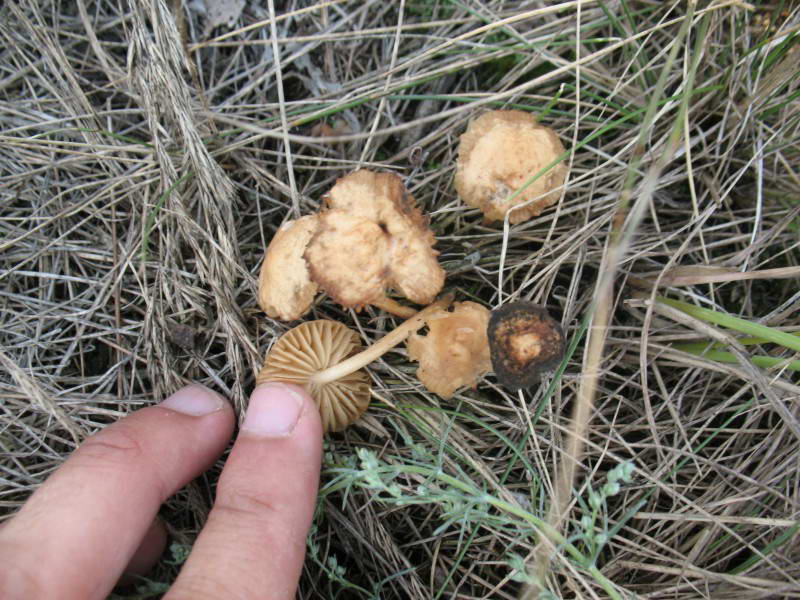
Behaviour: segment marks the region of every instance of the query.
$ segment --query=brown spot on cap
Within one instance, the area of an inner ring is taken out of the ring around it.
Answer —
[[[501,384],[515,391],[519,389],[528,388],[539,381],[541,373],[557,366],[563,357],[565,344],[564,335],[559,324],[549,316],[545,308],[530,302],[520,301],[507,304],[493,311],[489,321],[488,334],[492,366]]]

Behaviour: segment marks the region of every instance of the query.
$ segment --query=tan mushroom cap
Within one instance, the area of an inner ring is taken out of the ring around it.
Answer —
[[[258,384],[270,381],[278,381],[300,385],[309,391],[320,412],[323,431],[340,431],[358,419],[368,408],[370,401],[370,385],[366,372],[359,370],[340,377],[334,381],[319,384],[310,380],[311,376],[327,368],[338,364],[361,350],[358,334],[342,324],[331,320],[316,320],[303,323],[284,334],[272,347],[256,380]]]
[[[266,251],[260,272],[258,286],[258,304],[271,317],[289,321],[298,319],[308,312],[318,289],[317,284],[312,281],[303,255],[308,244],[317,227],[317,216],[310,215],[285,223],[274,235]]]
[[[427,389],[445,399],[450,398],[458,388],[475,386],[481,377],[492,370],[487,332],[490,315],[489,310],[479,304],[472,302],[454,303],[454,311],[439,310],[425,318],[429,331],[427,335],[414,334],[408,340],[407,345],[409,358],[419,362],[418,377]]]
[[[320,228],[309,244],[305,256],[314,279],[323,290],[345,307],[357,307],[380,302],[385,295],[385,289],[391,287],[412,301],[421,304],[429,304],[442,289],[445,275],[437,260],[438,252],[433,249],[435,238],[411,194],[406,190],[400,177],[392,173],[380,173],[362,169],[338,180],[325,198],[328,209],[320,213]]]
[[[557,188],[563,185],[567,174],[567,164],[562,161],[543,174],[511,201],[509,197],[543,169],[564,153],[564,146],[552,129],[540,125],[530,113],[517,110],[497,110],[485,113],[470,123],[466,131],[460,138],[459,155],[454,183],[458,194],[468,206],[480,209],[488,222],[502,220],[511,208],[533,200],[528,206],[512,211],[509,217],[510,223],[519,223],[539,214],[547,207],[557,203],[561,193]]]
[[[306,260],[313,280],[338,303],[344,306],[360,308],[383,297],[388,266],[389,241],[382,229],[372,221],[340,210],[329,210],[319,214],[319,227],[305,253]]]

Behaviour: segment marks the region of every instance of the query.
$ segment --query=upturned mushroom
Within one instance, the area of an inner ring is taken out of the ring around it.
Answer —
[[[538,215],[547,207],[556,203],[561,195],[559,189],[566,179],[567,165],[561,162],[543,171],[566,150],[553,130],[539,124],[531,114],[517,110],[496,110],[485,113],[470,123],[466,131],[460,138],[459,155],[454,183],[459,196],[468,206],[481,209],[487,222],[503,219],[510,210],[509,220],[513,225]],[[537,175],[536,179],[521,191],[523,187]],[[513,209],[527,203],[524,207]]]
[[[487,332],[490,315],[489,310],[480,304],[468,301],[455,304],[452,312],[443,309],[430,313],[426,320],[429,332],[425,335],[417,333],[410,336],[407,342],[409,359],[420,362],[416,375],[427,389],[445,399],[449,398],[461,387],[476,387],[478,380],[492,370]]]
[[[410,335],[425,325],[426,319],[430,314],[447,308],[452,302],[453,296],[448,294],[416,314],[366,349],[359,352],[361,348],[357,333],[337,321],[321,320],[305,322],[286,333],[272,347],[256,379],[258,384],[270,381],[279,381],[296,384],[305,387],[314,399],[319,409],[324,431],[340,431],[360,417],[367,409],[370,399],[370,384],[366,373],[363,368],[403,341]]]
[[[557,366],[563,358],[565,345],[564,334],[559,324],[550,316],[545,308],[531,302],[519,301],[506,304],[492,311],[488,327],[488,336],[492,366],[499,382],[514,391],[532,386],[539,381],[541,374]]]

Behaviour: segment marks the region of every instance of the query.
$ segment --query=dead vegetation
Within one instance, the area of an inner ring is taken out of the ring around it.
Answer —
[[[784,332],[800,331],[800,167],[797,47],[800,10],[795,3],[687,2],[404,1],[252,2],[215,23],[200,2],[6,0],[0,12],[0,505],[8,517],[82,439],[120,416],[163,397],[182,383],[198,380],[230,396],[241,412],[267,349],[290,325],[267,318],[256,304],[256,279],[265,246],[283,221],[314,212],[337,178],[361,166],[398,173],[431,220],[450,291],[490,307],[521,298],[543,304],[562,324],[569,348],[563,368],[532,390],[510,394],[490,378],[445,402],[422,388],[402,350],[372,365],[373,404],[361,424],[328,438],[319,507],[300,591],[303,598],[428,598],[605,597],[749,599],[800,597],[800,394],[795,351],[721,326],[658,300],[662,295]],[[478,211],[462,207],[453,188],[457,141],[468,121],[488,107],[528,110],[557,132],[568,152],[569,175],[561,201],[528,223],[484,225]],[[190,545],[208,511],[220,465],[170,500],[162,512],[176,543]],[[337,319],[360,331],[365,345],[394,326],[373,307],[356,315],[319,296],[307,318]],[[178,568],[165,562],[135,597],[156,597]],[[572,465],[561,510],[548,516],[560,472]],[[687,342],[720,344],[690,352]]]

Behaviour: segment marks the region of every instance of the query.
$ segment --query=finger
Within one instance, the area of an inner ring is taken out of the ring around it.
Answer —
[[[170,600],[186,599],[199,600],[215,598],[249,598],[292,599],[300,576],[305,550],[305,541],[314,511],[319,481],[322,436],[319,413],[312,399],[300,388],[283,384],[269,383],[257,387],[252,396],[245,420],[220,478],[215,504],[187,562],[166,598]]]
[[[194,385],[182,389],[158,406],[139,410],[89,438],[39,489],[0,533],[0,554],[4,557],[0,577],[0,598],[105,598],[130,560],[152,522],[161,503],[178,489],[208,468],[225,448],[233,429],[233,410],[224,399],[205,387]]]

